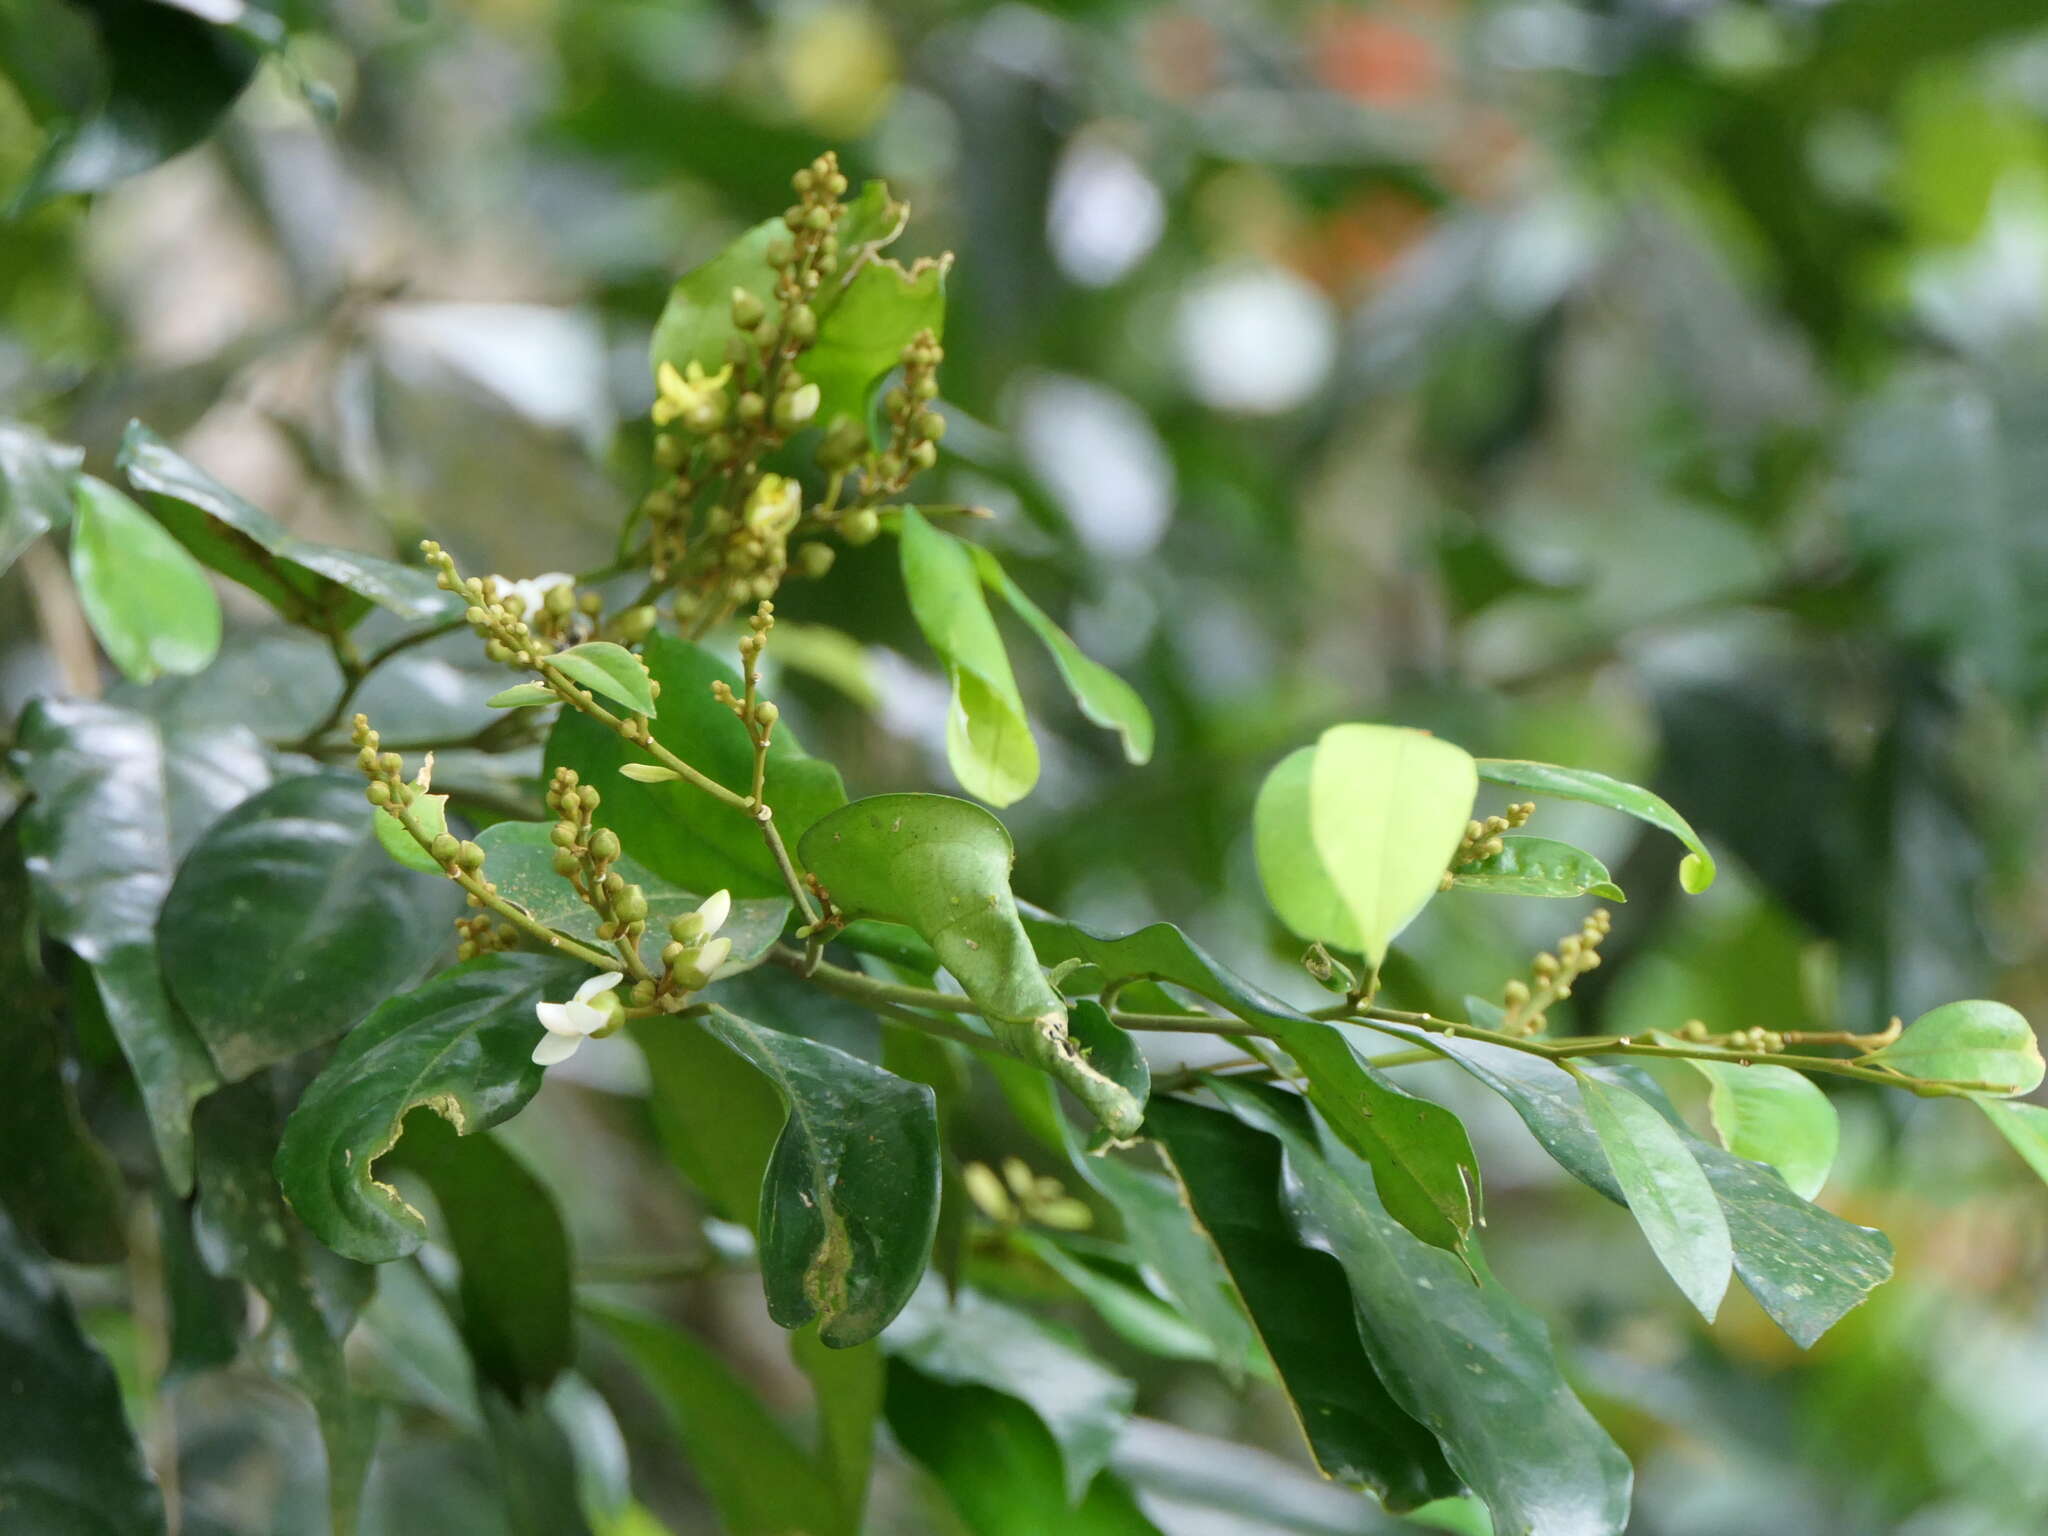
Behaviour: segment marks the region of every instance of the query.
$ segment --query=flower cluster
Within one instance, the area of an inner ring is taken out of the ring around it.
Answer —
[[[1001,1177],[984,1163],[970,1162],[962,1168],[963,1183],[975,1204],[988,1219],[1010,1226],[1027,1220],[1059,1230],[1084,1231],[1094,1223],[1089,1206],[1069,1194],[1060,1180],[1035,1174],[1020,1157],[1004,1158]]]
[[[1575,979],[1601,964],[1598,948],[1611,929],[1611,916],[1604,907],[1589,914],[1578,932],[1560,939],[1555,951],[1537,954],[1532,963],[1533,984],[1511,979],[1503,991],[1508,1032],[1535,1036],[1545,1028],[1547,1010],[1556,1003],[1570,997]]]
[[[1526,824],[1536,809],[1533,801],[1508,805],[1504,813],[1469,822],[1459,844],[1442,878],[1441,889],[1452,888],[1456,872],[1471,864],[1500,855],[1505,850],[1504,834]]]

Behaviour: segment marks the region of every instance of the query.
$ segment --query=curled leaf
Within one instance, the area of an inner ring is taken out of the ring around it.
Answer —
[[[1688,822],[1662,798],[1645,789],[1590,770],[1517,760],[1479,759],[1479,777],[1488,782],[1558,798],[1578,800],[1623,812],[1673,835],[1690,850],[1679,869],[1681,886],[1694,895],[1710,887],[1717,872],[1711,853]]]

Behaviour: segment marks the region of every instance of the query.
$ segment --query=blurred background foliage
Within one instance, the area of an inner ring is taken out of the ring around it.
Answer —
[[[1724,881],[1682,902],[1666,847],[1617,820],[1546,805],[1544,828],[1602,853],[1633,897],[1576,1009],[1585,1028],[1873,1028],[1959,995],[1996,995],[2048,1017],[2042,710],[2048,703],[2048,17],[2038,0],[1383,0],[1383,4],[672,0],[0,1],[0,410],[84,445],[102,475],[133,416],[302,532],[389,553],[430,529],[473,568],[520,574],[603,565],[623,513],[649,485],[645,340],[672,276],[786,200],[787,172],[827,146],[913,203],[912,254],[953,249],[945,456],[921,495],[990,509],[982,535],[1090,651],[1132,678],[1161,721],[1156,761],[1131,771],[1043,672],[1025,675],[1048,762],[1040,792],[1013,810],[1021,894],[1088,922],[1173,918],[1249,973],[1296,993],[1295,954],[1257,894],[1247,812],[1269,763],[1341,718],[1421,723],[1479,752],[1578,763],[1658,786],[1723,854]],[[1636,1528],[1650,1536],[2003,1536],[2048,1525],[2048,1231],[2038,1186],[1974,1119],[1837,1087],[1846,1147],[1825,1203],[1894,1236],[1902,1275],[1805,1356],[1740,1301],[1711,1330],[1681,1311],[1626,1216],[1566,1181],[1496,1101],[1424,1074],[1472,1123],[1489,1173],[1493,1266],[1553,1322],[1587,1394],[1639,1466]],[[631,1074],[562,1076],[507,1133],[558,1189],[594,1282],[636,1279],[607,1255],[673,1255],[659,1292],[781,1409],[803,1393],[758,1299],[652,1148]],[[785,594],[782,697],[856,792],[947,786],[941,682],[914,636],[886,543]],[[1306,1466],[1279,1398],[1102,1339],[1140,1394],[1117,1464],[1168,1532],[1382,1531],[1391,1521],[1274,1461]],[[391,1265],[351,1349],[396,1416],[371,1483],[372,1530],[509,1532],[422,1271]],[[186,1533],[299,1531],[320,1517],[310,1415],[233,1372],[172,1393]],[[1449,894],[1399,945],[1391,989],[1410,1007],[1492,992],[1579,913]],[[183,720],[318,718],[333,686],[317,646],[278,639],[245,609],[224,672],[138,696]],[[561,1388],[590,1476],[614,1476],[630,1441],[645,1500],[678,1533],[716,1528],[645,1398],[599,1372],[613,1405]],[[79,673],[64,585],[33,557],[0,580],[0,714]],[[391,740],[487,714],[461,648],[425,653],[369,705]],[[164,1343],[97,1270],[88,1318],[164,1437],[172,1409],[145,1406]],[[967,1155],[1044,1157],[993,1103],[955,1128]],[[873,1528],[928,1529],[915,1473],[888,1457]],[[514,775],[473,766],[478,798],[532,795]],[[1230,1479],[1275,1493],[1263,1515],[1231,1512]]]

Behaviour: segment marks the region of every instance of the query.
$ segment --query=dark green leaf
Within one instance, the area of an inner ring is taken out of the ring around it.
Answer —
[[[848,916],[904,923],[923,937],[987,1018],[1004,1047],[1062,1081],[1103,1124],[1121,1137],[1134,1133],[1142,1118],[1142,1103],[1124,1086],[1092,1064],[1069,1031],[1068,1010],[1046,979],[1017,915],[1008,877],[1014,854],[1008,833],[993,815],[970,802],[938,795],[898,794],[865,798],[817,822],[799,846],[804,861]]]
[[[1111,1274],[1108,1269],[1068,1250],[1061,1242],[1041,1232],[1017,1228],[1008,1234],[1009,1244],[1056,1275],[1096,1312],[1105,1324],[1133,1347],[1168,1360],[1215,1361],[1213,1343],[1172,1305],[1142,1286],[1135,1274]]]
[[[1984,1000],[1966,1000],[1943,1005],[1914,1020],[1896,1040],[1863,1059],[1869,1064],[1887,1067],[1916,1080],[1963,1082],[1991,1092],[2009,1095],[2026,1094],[2040,1085],[2047,1067],[2029,1021],[2006,1004]]]
[[[408,1112],[426,1105],[465,1134],[487,1129],[519,1111],[539,1088],[544,1070],[530,1060],[540,1033],[535,1004],[566,999],[589,973],[584,968],[552,957],[499,954],[465,963],[382,1005],[344,1039],[289,1119],[277,1156],[276,1174],[293,1208],[324,1244],[349,1257],[380,1264],[414,1251],[427,1235],[421,1216],[374,1176],[376,1161],[398,1143]]]
[[[245,1289],[238,1281],[213,1274],[207,1269],[195,1239],[193,1202],[178,1200],[161,1182],[157,1190],[157,1237],[168,1322],[167,1356],[161,1380],[167,1386],[232,1363],[238,1351],[245,1313]]]
[[[0,826],[0,999],[0,1056],[9,1066],[0,1086],[0,1202],[25,1234],[52,1257],[75,1263],[117,1262],[126,1251],[123,1227],[125,1194],[118,1169],[87,1127],[65,1071],[53,986],[36,961],[29,882],[20,856],[18,823]]]
[[[1150,1094],[1151,1076],[1148,1061],[1134,1036],[1115,1024],[1097,1001],[1084,998],[1074,1003],[1068,1011],[1069,1031],[1090,1067],[1107,1078],[1132,1099],[1141,1113]]]
[[[71,573],[85,614],[102,646],[126,677],[144,684],[163,674],[190,675],[204,670],[216,656],[221,639],[221,610],[203,568],[159,525],[117,489],[88,475],[75,479],[75,523],[71,545]]]
[[[461,606],[453,594],[440,591],[427,571],[312,541],[296,535],[191,464],[140,423],[132,423],[124,439],[119,464],[131,483],[150,496],[152,509],[177,540],[206,565],[258,593],[289,621],[322,630],[351,627],[374,603],[405,619],[446,619]]]
[[[1479,1178],[1476,1160],[1461,1121],[1442,1106],[1408,1095],[1360,1060],[1339,1031],[1258,990],[1225,969],[1169,924],[1155,924],[1123,937],[1105,936],[1034,911],[1026,926],[1040,959],[1050,965],[1076,958],[1098,968],[1106,978],[1148,977],[1182,986],[1227,1010],[1234,1017],[1268,1032],[1307,1075],[1310,1097],[1346,1143],[1372,1164],[1382,1201],[1410,1230],[1437,1246],[1456,1249],[1472,1226],[1478,1202]]]
[[[0,421],[0,576],[4,574],[28,546],[45,533],[64,525],[71,515],[73,478],[83,460],[83,450],[74,446],[55,444],[30,427],[11,421]]]
[[[850,1526],[858,1528],[868,1492],[874,1457],[875,1429],[883,1408],[886,1364],[878,1341],[849,1348],[835,1348],[822,1341],[817,1330],[807,1328],[790,1336],[792,1356],[811,1382],[817,1404],[818,1461],[836,1489]]]
[[[633,653],[612,642],[591,641],[548,656],[547,662],[582,687],[642,715],[652,717],[657,713],[647,670]]]
[[[565,878],[555,873],[549,823],[502,822],[484,830],[476,839],[487,855],[486,873],[505,898],[519,905],[545,926],[575,939],[596,945],[599,918]],[[785,896],[737,899],[719,935],[731,939],[732,952],[717,974],[722,979],[755,966],[779,938],[791,908]],[[649,912],[644,951],[651,964],[668,939],[667,925],[676,917],[695,910],[707,895],[686,891],[647,869],[628,853],[610,865],[629,883],[639,885],[646,895]]]
[[[158,938],[165,981],[228,1081],[337,1037],[380,1003],[415,983],[450,946],[450,921],[460,910],[460,896],[450,881],[421,878],[395,866],[381,849],[357,776],[320,773],[284,780],[217,822],[184,861],[164,905]]]
[[[988,607],[968,545],[932,527],[914,508],[904,508],[901,527],[901,567],[913,617],[948,673],[954,695],[947,717],[947,752],[954,775],[969,793],[999,808],[1028,795],[1039,775],[1038,753],[1003,642]]]
[[[999,594],[1047,647],[1062,678],[1086,718],[1098,726],[1119,732],[1127,761],[1142,765],[1150,760],[1154,743],[1154,725],[1148,709],[1132,687],[1110,670],[1086,655],[1010,577],[992,552],[980,546],[969,546],[983,582]]]
[[[878,1334],[907,1302],[927,1266],[941,1196],[937,1127],[931,1088],[905,1081],[830,1046],[771,1030],[712,1004],[704,1024],[771,1081],[789,1114],[769,1158],[760,1193],[759,1241],[768,1311],[781,1327],[797,1328],[817,1317],[823,1342],[838,1347],[858,1345]]]
[[[547,746],[546,769],[568,765],[604,796],[596,821],[615,830],[630,855],[677,886],[694,891],[731,890],[735,898],[775,896],[785,888],[758,828],[745,815],[686,782],[643,785],[619,775],[621,765],[646,759],[611,731],[575,711],[563,711]],[[714,679],[739,690],[739,676],[701,648],[658,634],[649,638],[642,653],[661,692],[662,715],[652,723],[653,738],[692,766],[742,795],[750,791],[754,752],[744,727],[709,692]],[[821,816],[846,801],[838,770],[801,752],[787,726],[779,726],[769,749],[765,795],[786,844],[794,849],[804,831]]]
[[[15,218],[54,197],[96,191],[152,168],[200,142],[248,84],[263,54],[258,39],[273,40],[274,19],[257,9],[242,13],[242,25],[221,26],[189,9],[141,0],[93,0],[106,76],[104,96],[89,114],[57,131],[15,197],[11,213]]]
[[[390,1155],[395,1162],[418,1173],[432,1192],[460,1268],[458,1299],[461,1333],[484,1384],[516,1405],[536,1402],[573,1358],[572,1285],[569,1237],[550,1192],[524,1163],[488,1134],[463,1135],[437,1114],[415,1119]]]
[[[873,257],[855,267],[849,281],[834,284],[831,302],[822,306],[816,340],[796,362],[803,378],[820,386],[822,397],[816,420],[826,426],[842,413],[864,424],[875,387],[900,362],[903,351],[921,330],[944,332],[946,260],[920,262],[907,269],[887,258]]]
[[[110,1025],[134,1073],[168,1180],[181,1195],[191,1190],[191,1106],[221,1080],[197,1031],[173,1006],[162,982],[155,939],[158,914],[171,884],[175,858],[222,811],[269,778],[268,758],[245,732],[224,728],[202,734],[165,732],[145,716],[86,700],[42,700],[31,705],[20,721],[15,762],[35,795],[22,817],[22,843],[45,932],[89,962]]]
[[[1494,759],[1478,759],[1481,780],[1542,795],[1582,801],[1622,812],[1670,833],[1690,850],[1680,867],[1680,880],[1687,892],[1698,893],[1712,884],[1716,872],[1713,858],[1689,823],[1661,798],[1647,790],[1593,771],[1532,762]]]
[[[1081,1496],[1062,1486],[1060,1448],[1027,1404],[989,1386],[957,1383],[920,1370],[901,1357],[890,1361],[887,1400],[888,1420],[897,1443],[933,1475],[971,1536],[1038,1536],[1055,1531],[1064,1536],[1161,1536],[1122,1483],[1106,1471],[1094,1476]]]
[[[907,1363],[924,1376],[956,1385],[986,1387],[1025,1402],[1059,1447],[1068,1502],[1077,1502],[1104,1465],[1133,1401],[1133,1388],[1034,1318],[965,1288],[949,1303],[941,1287],[931,1282],[922,1287],[882,1343],[892,1359]]]
[[[1578,1081],[1583,1105],[1628,1204],[1661,1264],[1707,1322],[1713,1321],[1726,1290],[1732,1266],[1732,1250],[1728,1226],[1713,1189],[1676,1129],[1657,1110],[1626,1088],[1583,1074]]]
[[[1506,835],[1501,853],[1454,867],[1452,873],[1455,886],[1501,894],[1553,897],[1576,897],[1589,894],[1621,903],[1627,897],[1613,881],[1605,865],[1589,853],[1561,841],[1525,835]]]
[[[106,1359],[87,1341],[55,1280],[4,1218],[0,1216],[0,1444],[0,1506],[10,1529],[32,1536],[157,1536],[166,1529],[162,1500],[124,1415],[118,1382]]]
[[[1225,1265],[1271,1357],[1317,1463],[1329,1477],[1373,1490],[1392,1509],[1405,1511],[1461,1488],[1431,1433],[1398,1404],[1366,1355],[1353,1322],[1353,1301],[1341,1266],[1327,1254],[1301,1246],[1282,1209],[1281,1148],[1272,1138],[1220,1112],[1177,1098],[1155,1101],[1147,1128],[1166,1148],[1198,1221]]]
[[[1496,1529],[1538,1536],[1619,1536],[1627,1523],[1632,1474],[1628,1460],[1574,1395],[1562,1375],[1543,1324],[1487,1277],[1475,1285],[1456,1261],[1417,1241],[1379,1204],[1368,1168],[1313,1125],[1300,1098],[1273,1090],[1213,1080],[1211,1086],[1235,1116],[1280,1142],[1287,1170],[1284,1198],[1299,1239],[1336,1255],[1351,1283],[1359,1335],[1394,1400],[1436,1434],[1452,1467],[1490,1508]]]
[[[587,1304],[586,1308],[620,1346],[659,1396],[691,1467],[718,1514],[721,1529],[731,1536],[790,1536],[796,1532],[853,1536],[858,1519],[842,1506],[830,1479],[790,1438],[762,1404],[724,1364],[688,1334],[642,1313]]]
[[[210,1096],[196,1114],[198,1193],[197,1218],[219,1270],[247,1282],[268,1304],[268,1329],[279,1345],[268,1353],[275,1370],[308,1398],[316,1411],[327,1450],[329,1499],[337,1536],[350,1536],[376,1436],[377,1404],[351,1390],[341,1342],[355,1319],[348,1302],[322,1293],[313,1268],[317,1251],[285,1204],[271,1171],[278,1135],[278,1111],[267,1083],[244,1083]]]
[[[637,1022],[631,1029],[648,1065],[651,1080],[650,1107],[660,1144],[680,1173],[703,1194],[717,1215],[752,1229],[758,1225],[765,1169],[787,1117],[782,1101],[766,1078],[695,1018],[661,1018]]]
[[[578,1495],[576,1450],[545,1402],[538,1398],[521,1404],[488,1382],[479,1387],[478,1397],[494,1455],[509,1536],[589,1536],[591,1526]]]

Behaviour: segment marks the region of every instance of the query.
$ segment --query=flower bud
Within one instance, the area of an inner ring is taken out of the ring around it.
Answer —
[[[430,855],[438,862],[445,865],[458,859],[460,848],[460,840],[448,833],[444,832],[432,838],[429,848]]]
[[[672,938],[678,945],[694,945],[709,935],[709,927],[701,909],[697,911],[682,914],[672,920],[668,928]]]
[[[574,823],[566,820],[557,822],[550,830],[550,840],[555,847],[565,849],[573,847],[577,838],[577,828]]]
[[[840,533],[848,544],[858,547],[872,542],[880,532],[879,514],[872,508],[857,508],[845,514],[840,524]]]
[[[658,468],[666,472],[672,472],[682,464],[687,456],[688,447],[681,439],[671,435],[663,435],[656,440],[653,453],[654,462]]]
[[[459,845],[455,860],[463,870],[473,872],[481,868],[485,862],[485,851],[473,841],[462,841]]]
[[[684,956],[674,972],[678,984],[686,991],[695,991],[707,985],[729,956],[732,946],[729,938],[717,937],[709,940]]]
[[[594,859],[602,863],[608,863],[617,859],[621,852],[621,843],[615,832],[608,828],[599,828],[592,833],[589,844],[589,851]]]
[[[796,561],[798,568],[803,575],[812,579],[819,579],[827,574],[835,563],[836,552],[830,545],[813,541],[802,544],[796,552]]]
[[[730,308],[733,324],[742,331],[751,331],[760,325],[765,315],[765,306],[760,298],[744,288],[735,286],[731,292]]]
[[[630,645],[645,639],[654,629],[658,618],[656,609],[650,605],[644,604],[627,610],[618,617],[613,626],[615,632],[621,642]]]
[[[662,948],[660,955],[661,962],[665,968],[672,968],[685,952],[685,946],[680,942],[672,940]]]
[[[798,522],[802,513],[802,487],[793,479],[770,473],[762,476],[748,497],[744,514],[745,527],[756,533],[773,536],[786,535]]]
[[[814,381],[779,396],[775,404],[774,419],[777,426],[785,430],[794,430],[809,422],[817,413],[821,400],[821,388]]]
[[[565,878],[575,875],[580,867],[580,862],[575,854],[568,849],[564,848],[556,851],[553,857],[553,868],[556,874]]]
[[[644,1007],[652,1003],[656,994],[656,985],[653,981],[644,979],[635,983],[631,991],[631,1001],[634,1006]]]
[[[619,921],[630,924],[644,922],[648,912],[647,901],[643,889],[637,885],[627,884],[623,891],[613,902],[613,911]]]
[[[370,804],[381,807],[390,804],[392,797],[392,791],[389,784],[381,780],[376,780],[368,784],[365,792]]]
[[[756,724],[765,727],[769,727],[775,724],[779,718],[779,707],[771,700],[759,700],[753,708],[753,716]]]
[[[818,326],[815,311],[808,305],[800,304],[793,307],[786,316],[785,327],[788,335],[799,342],[807,344],[815,338]]]

